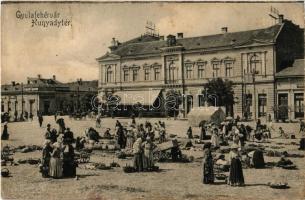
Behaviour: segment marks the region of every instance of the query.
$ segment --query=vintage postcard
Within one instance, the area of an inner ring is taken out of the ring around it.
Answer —
[[[1,1],[1,199],[68,199],[131,200],[137,199],[190,200],[300,200],[305,199],[305,165],[304,78],[304,1],[276,2],[166,2],[32,1],[25,2]]]

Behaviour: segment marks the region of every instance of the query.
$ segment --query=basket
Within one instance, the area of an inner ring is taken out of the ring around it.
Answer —
[[[125,166],[124,168],[123,166],[123,171],[126,173],[131,173],[135,172],[135,169],[133,167],[129,166]]]
[[[215,177],[217,180],[225,180],[227,177],[227,175],[223,174],[216,174]]]
[[[289,187],[287,183],[274,183],[269,185],[271,186],[269,187],[276,189],[288,189]]]
[[[6,168],[2,168],[1,172],[1,176],[4,177],[8,177],[9,175],[9,170]]]
[[[296,165],[282,165],[281,167],[284,169],[296,169]]]

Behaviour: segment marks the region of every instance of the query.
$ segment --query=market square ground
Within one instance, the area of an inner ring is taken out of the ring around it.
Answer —
[[[118,162],[121,167],[108,170],[92,170],[84,169],[80,166],[77,170],[78,180],[74,179],[56,179],[42,178],[38,166],[26,164],[21,164],[17,166],[7,166],[11,173],[11,177],[6,178],[2,178],[2,190],[1,195],[3,199],[101,199],[202,199],[253,199],[257,200],[266,199],[305,199],[305,173],[304,158],[290,158],[298,168],[297,170],[287,170],[275,167],[262,169],[244,169],[246,187],[231,187],[226,184],[220,183],[212,185],[203,185],[201,181],[202,173],[202,151],[197,150],[183,150],[184,154],[195,156],[195,161],[191,163],[157,163],[161,170],[160,172],[148,172],[127,174],[123,172],[122,167],[129,163],[131,164],[132,159],[118,160],[114,154],[108,154],[95,151],[91,157],[91,162],[102,162],[108,164],[113,161]],[[2,141],[2,146],[7,144],[16,147],[19,145],[42,145],[44,139],[43,137],[46,128],[46,124],[50,123],[52,127],[57,128],[53,117],[45,117],[43,128],[39,128],[38,121],[28,122],[8,123],[10,136],[10,140],[6,141]],[[186,137],[186,131],[188,127],[188,121],[180,120],[171,120],[161,119],[165,121],[167,134],[176,134],[182,139]],[[75,136],[83,135],[85,128],[90,126],[95,127],[95,121],[90,119],[77,121],[64,117],[67,125],[73,131]],[[305,152],[299,151],[297,145],[291,145],[292,140],[298,144],[299,139],[272,139],[270,143],[264,145],[270,146],[283,146],[280,151],[286,150],[290,153],[295,153],[305,155]],[[267,186],[267,182],[282,181],[288,182],[290,188],[286,190],[276,190]],[[28,153],[15,153],[13,156],[16,161],[21,158],[41,158],[41,150]],[[295,123],[287,123],[283,124],[274,124],[276,131],[280,125],[288,132],[297,133],[299,126]],[[112,129],[112,134],[116,119],[104,118],[102,121],[102,128],[97,130],[101,133],[108,127]],[[265,161],[269,162],[278,161],[279,157],[269,157],[265,156]],[[155,121],[160,119],[152,119],[142,118],[141,123],[146,120]],[[193,134],[199,134],[199,129],[193,128]],[[130,119],[118,119],[124,122],[130,121]],[[280,141],[284,145],[277,145]],[[276,137],[276,132],[272,134]]]

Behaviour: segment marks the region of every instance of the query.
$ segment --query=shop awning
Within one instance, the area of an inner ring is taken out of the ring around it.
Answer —
[[[153,105],[157,98],[160,98],[159,95],[161,91],[159,90],[143,90],[139,91],[119,91],[114,93],[113,96],[117,96],[119,100],[119,104],[124,105],[134,105],[138,103],[139,103],[142,105]]]

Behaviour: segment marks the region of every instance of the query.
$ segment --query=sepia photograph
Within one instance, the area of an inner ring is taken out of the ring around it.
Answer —
[[[1,199],[54,200],[135,200],[139,199],[158,200],[305,200],[305,141],[304,90],[305,86],[304,49],[304,1],[212,1],[208,2],[172,1],[72,1],[1,1]]]

